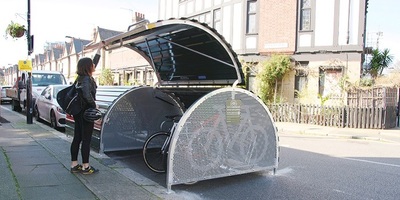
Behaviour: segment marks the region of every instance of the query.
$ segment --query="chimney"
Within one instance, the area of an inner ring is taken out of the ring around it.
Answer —
[[[97,29],[95,26],[93,29],[93,34],[92,41],[95,41],[98,27],[97,25]]]
[[[145,15],[141,13],[137,12],[135,12],[135,15],[132,20],[132,23],[136,23],[144,19],[145,19]]]

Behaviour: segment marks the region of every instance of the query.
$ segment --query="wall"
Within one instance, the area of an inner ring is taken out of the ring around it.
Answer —
[[[307,52],[330,51],[334,52],[351,51],[357,51],[361,53],[363,50],[363,36],[365,27],[364,22],[364,18],[365,2],[360,0],[325,0],[323,1],[311,0],[311,26],[310,30],[300,30],[300,26],[298,27],[297,50],[299,52]],[[300,17],[301,9],[301,1],[299,0],[298,14],[299,13],[298,23],[301,23]]]
[[[292,54],[295,52],[296,44],[295,37],[296,39],[296,7],[297,9],[296,1],[286,1],[285,3],[281,3],[281,0],[269,0],[267,1],[259,1],[259,31],[258,36],[259,40],[258,45],[258,51],[262,54],[280,53],[284,52],[285,53]]]
[[[226,41],[231,44],[232,48],[239,54],[246,52],[246,47],[252,51],[250,52],[256,52],[257,46],[257,36],[252,36],[248,40],[244,39],[245,35],[245,22],[246,0],[189,0],[179,3],[179,0],[160,0],[159,18],[164,19],[184,17],[192,18],[202,22],[206,23],[211,27],[215,28],[219,33],[223,35]],[[214,22],[219,21],[221,27],[214,26]],[[221,12],[219,17],[213,14],[218,10]]]

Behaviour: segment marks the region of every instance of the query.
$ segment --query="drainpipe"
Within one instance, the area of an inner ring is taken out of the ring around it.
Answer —
[[[347,34],[347,39],[346,44],[349,44],[350,34],[350,21],[351,7],[351,0],[349,0],[348,9],[348,19]]]
[[[365,4],[364,19],[364,24],[363,41],[363,47],[362,60],[360,72],[360,77],[362,76],[363,72],[363,65],[366,60],[365,50],[366,42],[366,33],[367,21],[367,17],[368,1],[370,0],[365,0]]]

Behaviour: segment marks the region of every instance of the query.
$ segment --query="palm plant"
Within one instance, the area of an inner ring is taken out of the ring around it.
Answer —
[[[388,49],[384,49],[383,51],[379,51],[379,49],[374,49],[372,52],[372,58],[369,63],[369,73],[374,79],[378,76],[382,74],[383,70],[386,68],[391,64],[393,60],[393,56],[391,55],[390,54],[390,50]]]

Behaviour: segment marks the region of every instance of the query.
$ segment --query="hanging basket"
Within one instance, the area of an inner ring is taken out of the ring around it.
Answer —
[[[19,29],[21,30],[16,30],[14,35],[13,35],[10,33],[11,36],[15,38],[19,38],[23,36],[24,36],[25,32],[25,30],[23,29]]]
[[[26,31],[25,26],[18,23],[11,22],[7,27],[6,32],[9,35],[14,38],[19,38],[23,36],[24,36],[24,35]]]

